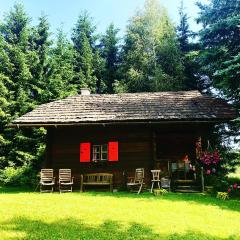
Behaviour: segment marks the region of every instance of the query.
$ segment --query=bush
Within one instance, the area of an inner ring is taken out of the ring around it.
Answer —
[[[240,186],[240,180],[237,178],[231,178],[227,177],[215,176],[211,175],[213,176],[208,176],[208,185],[211,185],[206,187],[206,191],[210,188],[211,188],[212,191],[207,191],[210,193],[214,195],[215,195],[217,192],[217,196],[219,195],[218,193],[225,192],[227,195],[228,193],[228,198],[231,197],[240,197],[240,189],[237,187]],[[212,186],[212,188],[210,187],[210,186]],[[219,198],[221,198],[221,197],[217,197]]]
[[[205,181],[205,185],[213,186],[213,191],[214,193],[219,192],[226,192],[228,190],[229,186],[228,179],[226,177],[214,175],[208,175],[207,177],[206,175]]]
[[[237,183],[238,186],[240,186],[240,179],[236,177],[228,177],[228,181],[230,185],[232,185],[236,183]]]
[[[239,189],[240,183],[240,179],[238,178],[228,178],[229,185],[228,192],[231,198],[232,197],[240,197],[240,187]]]
[[[12,166],[4,168],[6,169],[0,170],[0,182],[2,185],[13,186],[32,186],[36,184],[37,180],[37,172],[32,169],[31,165],[24,165],[20,167],[14,167]]]

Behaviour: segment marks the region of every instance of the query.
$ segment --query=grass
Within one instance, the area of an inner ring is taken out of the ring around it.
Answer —
[[[63,194],[53,193],[40,194],[24,190],[0,188],[0,239],[32,239],[57,240],[64,239],[68,240],[75,239],[124,239],[192,239],[240,239],[240,200],[234,200],[224,201],[206,195],[198,194],[178,194],[170,193],[162,197],[155,197],[148,193],[138,195],[127,193],[108,193],[104,192],[68,193]]]
[[[238,166],[235,171],[234,173],[230,173],[228,176],[231,178],[239,179],[240,181],[240,166]]]

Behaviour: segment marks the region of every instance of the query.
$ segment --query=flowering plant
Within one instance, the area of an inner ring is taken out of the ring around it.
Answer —
[[[216,173],[219,166],[219,165],[221,158],[219,152],[216,148],[213,152],[207,151],[202,152],[202,153],[199,159],[200,162],[206,170],[206,172],[209,176],[212,173]]]
[[[234,185],[230,185],[227,191],[229,193],[233,191],[236,191],[238,188],[238,184],[236,183],[232,184]]]

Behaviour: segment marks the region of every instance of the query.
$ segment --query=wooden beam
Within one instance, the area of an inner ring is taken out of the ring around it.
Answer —
[[[153,129],[152,136],[152,148],[153,160],[153,164],[154,166],[152,167],[156,168],[157,158],[157,152],[156,137],[156,133]]]
[[[224,120],[189,120],[183,121],[185,120],[178,120],[180,121],[175,120],[171,121],[172,120],[154,121],[122,121],[102,122],[88,122],[68,123],[15,123],[9,124],[8,127],[48,127],[67,126],[77,126],[96,125],[105,125],[103,126],[110,125],[130,125],[130,124],[134,125],[138,124],[139,125],[149,124],[154,125],[160,124],[179,123],[197,123],[195,124],[202,123],[214,123],[214,124],[227,122],[231,121],[226,119]]]

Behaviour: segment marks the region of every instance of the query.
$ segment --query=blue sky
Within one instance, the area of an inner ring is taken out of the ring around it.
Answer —
[[[47,15],[51,26],[51,32],[55,33],[57,28],[63,23],[64,31],[70,34],[71,30],[76,22],[78,16],[81,11],[87,10],[94,19],[97,28],[97,32],[103,33],[108,25],[112,22],[120,29],[120,36],[124,35],[125,28],[128,20],[134,13],[138,9],[144,5],[144,0],[69,0],[0,0],[0,20],[2,20],[5,12],[9,11],[15,2],[19,2],[23,3],[28,14],[31,16],[33,24],[36,24],[38,17],[43,13]],[[195,4],[195,0],[184,0],[184,4],[187,12],[190,18],[189,22],[192,30],[196,30],[200,28],[194,21],[197,15],[198,9]],[[171,18],[174,23],[178,23],[178,10],[181,0],[161,0],[162,4],[167,8]],[[208,0],[201,0],[206,2]]]

